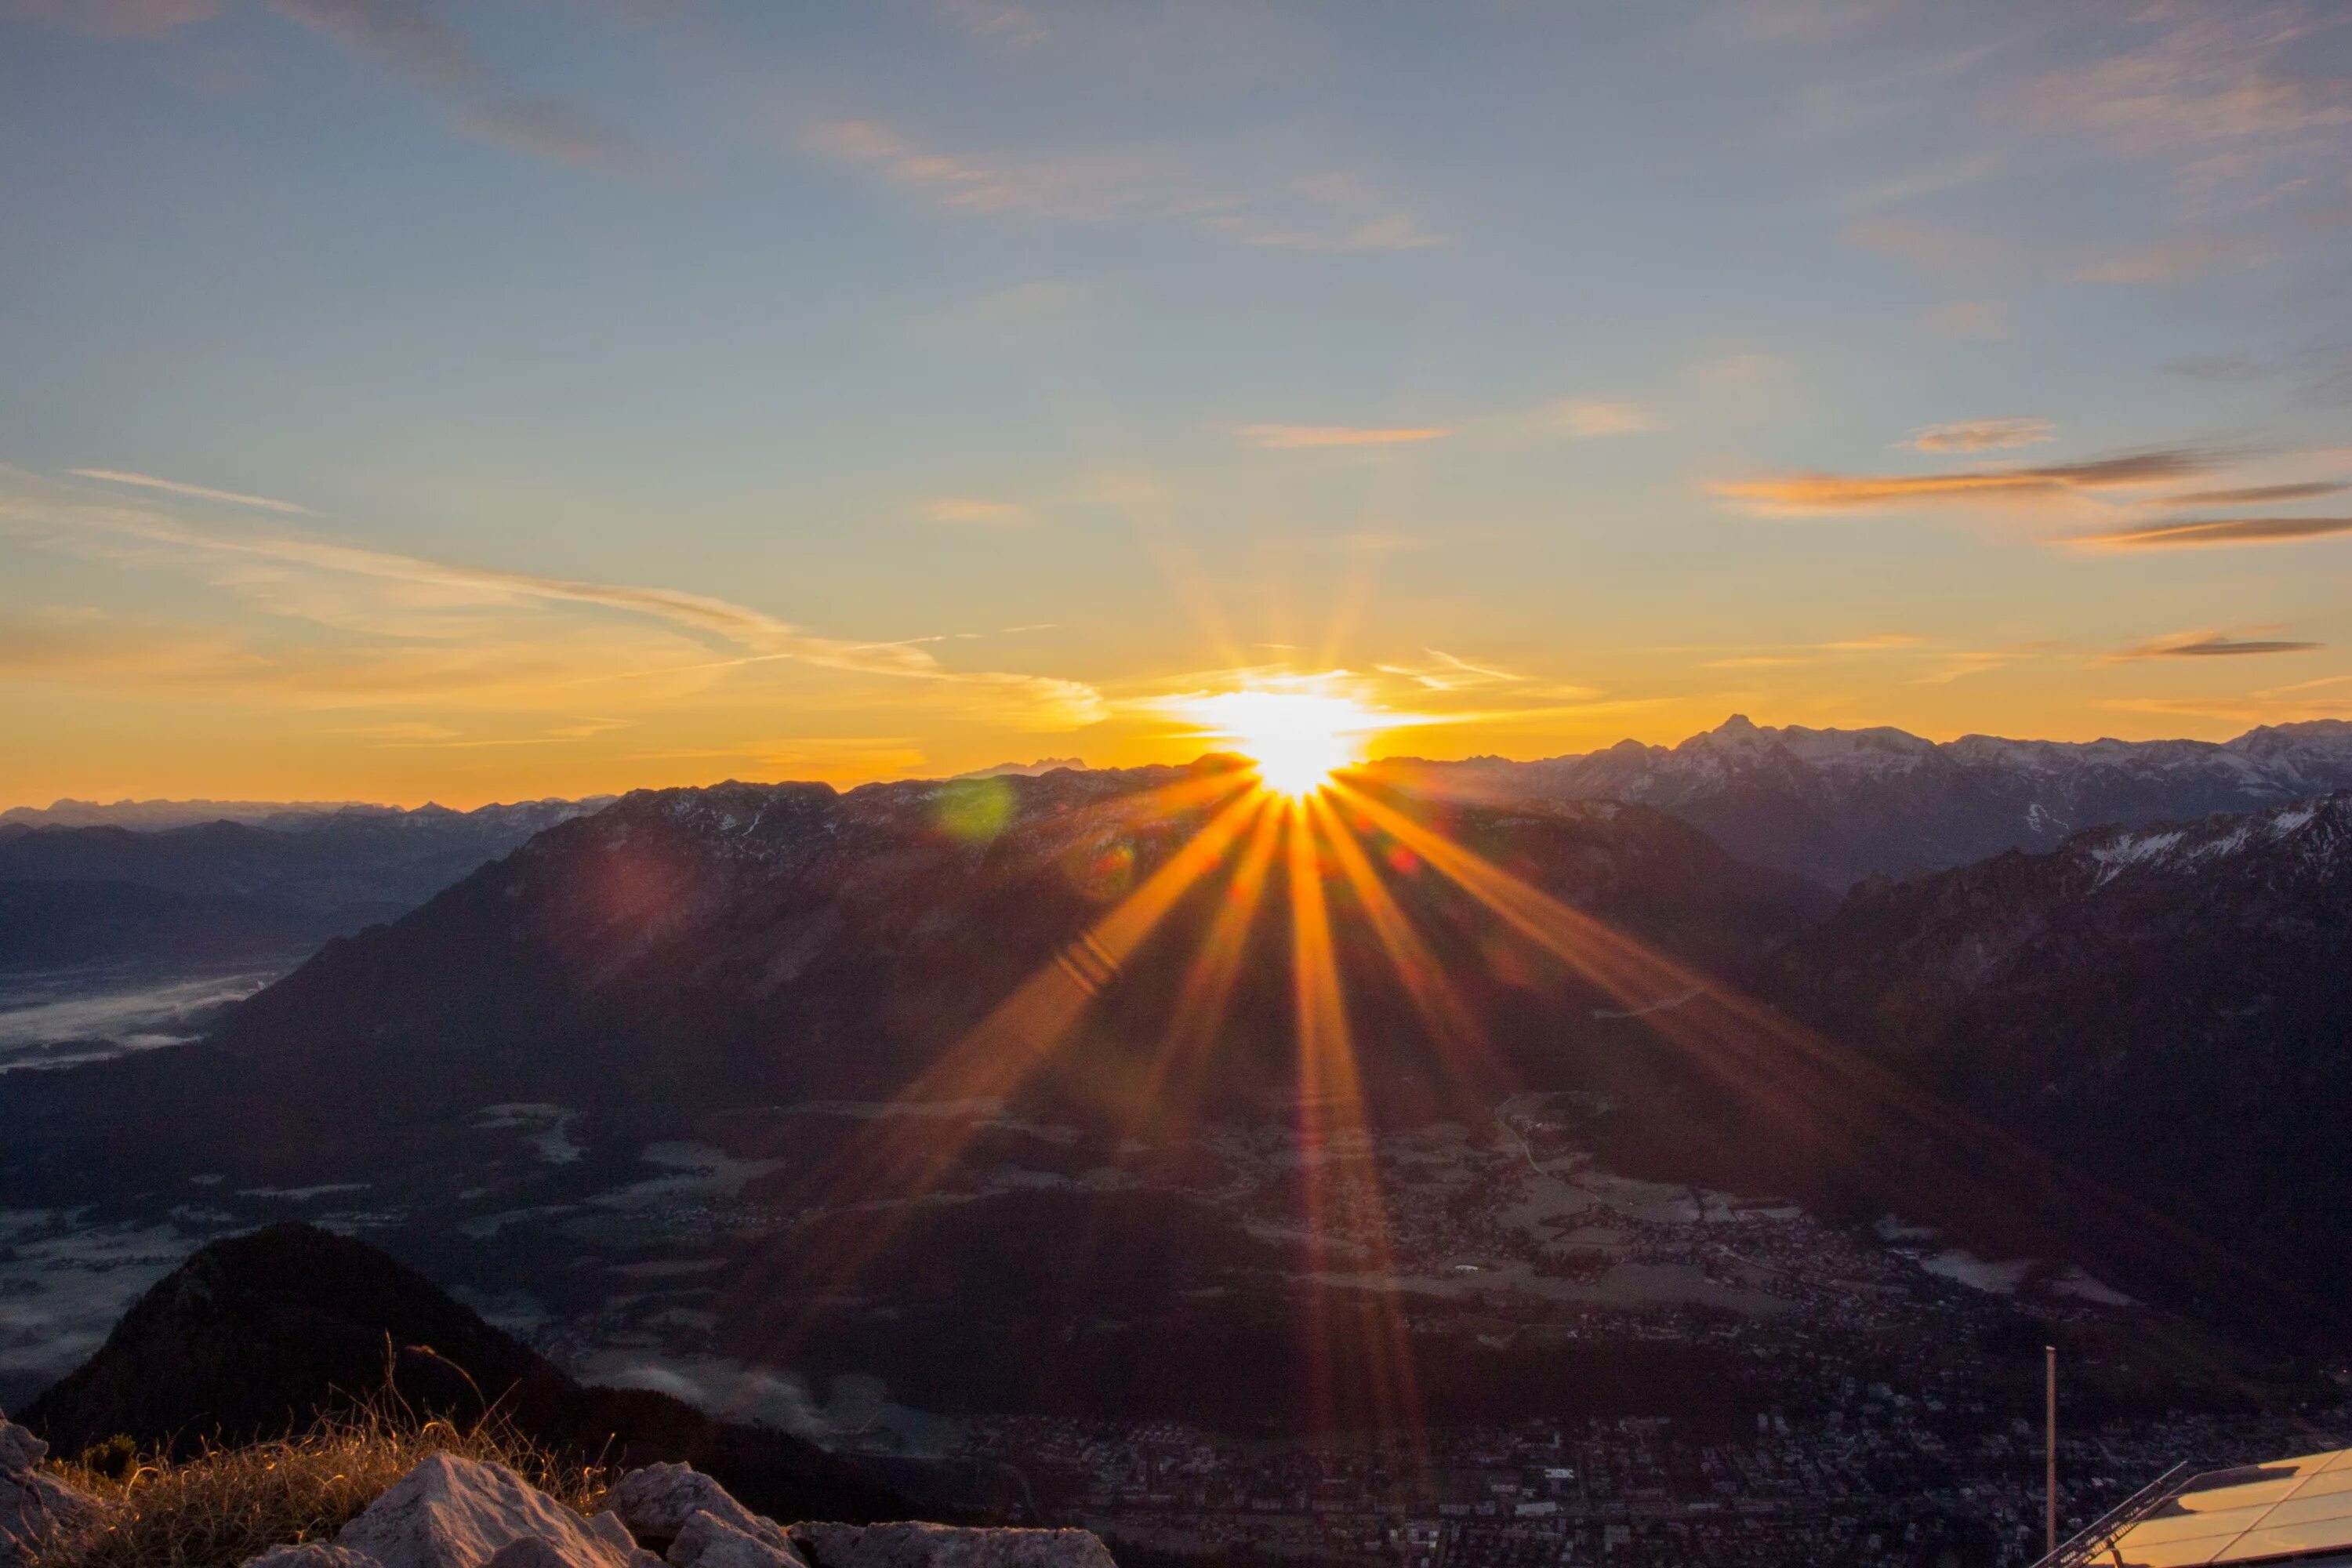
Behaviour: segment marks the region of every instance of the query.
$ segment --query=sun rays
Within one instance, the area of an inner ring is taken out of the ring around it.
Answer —
[[[1276,687],[1255,687],[1174,700],[1174,710],[1200,724],[1202,740],[1228,744],[1250,760],[1264,788],[1292,800],[1301,800],[1321,790],[1338,771],[1361,763],[1366,736],[1401,721],[1322,683],[1295,679]]]
[[[957,1200],[947,1189],[986,1119],[916,1113],[946,1106],[1002,1105],[1045,1073],[1094,1086],[1117,1110],[1122,1159],[1189,1146],[1223,1073],[1256,1084],[1277,1068],[1293,1120],[1297,1214],[1287,1285],[1298,1312],[1301,1406],[1317,1425],[1366,1424],[1420,1452],[1422,1408],[1412,1344],[1379,1161],[1381,1086],[1368,1077],[1365,1047],[1406,1039],[1437,1075],[1465,1092],[1515,1080],[1513,1059],[1487,1037],[1480,1005],[1536,969],[1494,956],[1512,949],[1605,1008],[1560,1005],[1557,1017],[1602,1019],[1609,1049],[1662,1048],[1686,1093],[1716,1108],[1717,1133],[1747,1151],[1769,1147],[1788,1170],[1836,1171],[1907,1215],[1932,1215],[1962,1201],[2014,1226],[2045,1225],[2057,1202],[2108,1206],[2167,1247],[2182,1247],[2183,1236],[1851,1050],[1789,1020],[1611,923],[1558,900],[1472,848],[1433,808],[1370,777],[1277,776],[1259,768],[1204,766],[1181,781],[1055,818],[1054,841],[1132,852],[1139,880],[938,1057],[897,1097],[903,1115],[881,1116],[805,1185],[806,1212],[830,1220],[774,1256],[764,1289],[800,1321],[778,1325],[779,1352],[877,1260],[925,1205]],[[1267,723],[1282,735],[1341,733],[1331,710]],[[1148,946],[1176,942],[1165,966],[1138,966]],[[1272,709],[1254,704],[1229,711],[1234,731]],[[1246,1057],[1279,1040],[1287,1060]]]

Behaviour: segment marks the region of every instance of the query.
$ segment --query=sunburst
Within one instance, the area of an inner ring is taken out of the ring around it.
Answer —
[[[1346,696],[1325,690],[1247,688],[1183,700],[1182,710],[1202,724],[1203,739],[1229,743],[1254,763],[1260,784],[1276,795],[1300,801],[1322,792],[1338,771],[1361,763],[1365,738],[1390,722],[1388,717]]]

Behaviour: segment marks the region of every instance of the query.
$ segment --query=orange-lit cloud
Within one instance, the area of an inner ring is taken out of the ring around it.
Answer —
[[[2305,516],[2187,520],[2080,536],[2067,542],[2082,545],[2135,549],[2288,542],[2352,532],[2352,517]]]
[[[1801,471],[1715,484],[1715,493],[1765,510],[1786,512],[1817,512],[1879,508],[1917,502],[1999,501],[2066,495],[2073,492],[2165,483],[2210,470],[2214,461],[2200,453],[2177,449],[2150,451],[2074,464],[1975,468],[1915,475],[1853,475],[1818,471]]]
[[[621,612],[730,646],[732,658],[671,662],[653,675],[787,659],[859,675],[891,677],[940,685],[971,697],[997,715],[1030,726],[1061,728],[1091,722],[1106,711],[1097,694],[1083,682],[1008,672],[951,670],[912,642],[857,642],[817,634],[759,610],[712,596],[680,590],[578,580],[466,565],[299,536],[214,531],[151,508],[95,505],[0,489],[0,530],[37,543],[178,565],[285,614],[348,625],[347,600],[355,589],[382,590],[386,597],[361,603],[359,620],[380,630],[447,634],[458,628],[436,626],[423,612],[511,610],[526,606],[582,605]],[[466,661],[492,641],[469,626],[463,650],[428,647],[387,650],[371,668]]]
[[[2011,416],[1963,421],[1927,426],[1915,432],[1906,444],[1921,450],[1945,452],[1972,452],[2036,444],[2054,438],[2054,427],[2050,420],[2036,417]]]
[[[2352,489],[2352,484],[2337,481],[2305,481],[2180,493],[2150,499],[2145,503],[2153,506],[2230,506],[2271,504],[2287,501],[2315,499]]]
[[[2314,641],[2267,639],[2238,639],[2220,631],[2176,635],[2142,643],[2109,657],[2121,660],[2165,658],[2203,658],[2249,656],[2314,651],[2326,646]]]

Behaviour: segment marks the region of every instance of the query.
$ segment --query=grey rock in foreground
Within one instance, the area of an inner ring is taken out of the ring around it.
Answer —
[[[670,1546],[667,1560],[672,1568],[807,1568],[807,1564],[788,1542],[777,1542],[746,1531],[706,1511],[697,1511]]]
[[[667,1568],[1116,1568],[1101,1541],[1085,1531],[961,1529],[925,1523],[782,1525],[748,1510],[712,1479],[682,1464],[658,1465],[630,1472],[612,1488],[606,1510],[586,1520],[499,1466],[437,1454],[419,1463],[327,1542],[281,1546],[248,1561],[244,1568],[666,1568],[642,1542],[667,1545]],[[23,1567],[0,1546],[0,1568]],[[22,1429],[0,1426],[0,1442],[11,1442]],[[26,1433],[34,1460],[43,1449]]]
[[[0,1568],[20,1568],[30,1562],[34,1549],[53,1532],[97,1512],[101,1505],[94,1499],[38,1468],[47,1450],[47,1444],[26,1429],[0,1417]]]
[[[436,1454],[422,1461],[340,1531],[334,1544],[373,1559],[383,1568],[482,1568],[515,1542],[536,1541],[546,1549],[529,1552],[529,1563],[509,1559],[501,1568],[628,1568],[630,1556],[603,1531],[502,1467]]]
[[[607,1497],[606,1507],[640,1542],[669,1543],[682,1537],[697,1513],[705,1513],[738,1532],[760,1540],[781,1551],[790,1550],[784,1529],[773,1521],[753,1514],[730,1496],[716,1480],[684,1463],[659,1463],[630,1472],[614,1484]]]
[[[16,1476],[31,1471],[47,1455],[47,1444],[25,1427],[5,1420],[5,1415],[0,1415],[0,1475]]]
[[[792,1526],[790,1536],[814,1568],[1116,1568],[1113,1558],[1097,1536],[1080,1529],[966,1529],[914,1521],[862,1526],[813,1521]]]

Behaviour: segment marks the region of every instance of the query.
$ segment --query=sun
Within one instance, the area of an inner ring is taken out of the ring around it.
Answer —
[[[1326,693],[1244,689],[1196,698],[1186,704],[1187,710],[1202,721],[1213,737],[1227,741],[1255,763],[1262,784],[1270,791],[1297,800],[1319,792],[1335,772],[1360,762],[1360,737],[1379,725],[1379,717],[1350,699]]]

